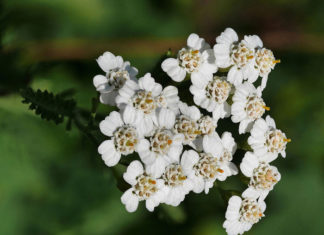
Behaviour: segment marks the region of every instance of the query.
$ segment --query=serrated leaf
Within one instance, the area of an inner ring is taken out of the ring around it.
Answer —
[[[43,119],[50,121],[52,121],[57,124],[62,123],[65,117],[72,117],[76,104],[75,100],[71,99],[65,99],[62,93],[55,95],[47,91],[48,90],[43,91],[39,90],[35,91],[31,88],[26,88],[21,91],[21,94],[24,99],[21,103],[30,104],[28,109],[34,110],[36,115],[38,115]]]

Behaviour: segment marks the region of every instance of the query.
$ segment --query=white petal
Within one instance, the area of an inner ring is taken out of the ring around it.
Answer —
[[[204,191],[205,189],[205,183],[202,177],[194,177],[190,179],[193,181],[193,192],[198,193],[200,193]]]
[[[160,157],[156,157],[155,161],[151,164],[146,166],[146,172],[150,174],[154,177],[156,178],[160,177],[163,173],[165,169],[167,163],[162,156],[158,156]]]
[[[119,161],[121,157],[121,153],[114,151],[109,151],[111,152],[107,152],[102,155],[102,158],[107,166],[110,167],[115,166]]]
[[[108,72],[112,69],[116,68],[117,67],[117,63],[115,55],[110,52],[106,52],[96,60],[102,70],[106,72]]]
[[[231,68],[228,73],[227,78],[228,81],[236,86],[242,83],[243,79],[243,74],[241,70],[238,70],[236,66],[235,66],[231,67]]]
[[[175,68],[169,71],[168,74],[171,78],[173,80],[177,82],[180,82],[184,80],[186,76],[187,73],[186,72],[184,69],[178,66],[178,67]]]
[[[176,87],[172,86],[168,86],[164,88],[162,93],[165,98],[168,99],[170,99],[168,98],[174,99],[174,97],[178,97],[178,89]]]
[[[206,97],[205,93],[206,95],[205,89],[197,87],[198,86],[192,85],[191,85],[189,89],[191,93],[192,94],[197,97],[202,98],[206,98]]]
[[[171,189],[170,187],[169,193],[167,195],[165,203],[169,205],[176,206],[177,206],[183,201],[185,197],[185,193],[181,190],[183,188],[177,187],[172,187]]]
[[[176,134],[177,135],[174,135],[172,140],[172,142],[173,140],[172,145],[178,146],[181,146],[184,140],[184,135],[182,134]]]
[[[107,84],[108,80],[105,76],[101,75],[96,75],[93,79],[93,85],[97,88],[105,84]]]
[[[136,150],[140,156],[141,158],[141,155],[146,156],[149,154],[150,142],[146,139],[142,139],[138,142],[137,147],[137,149]],[[142,160],[145,164],[145,160],[144,162],[142,158]]]
[[[267,152],[264,154],[259,154],[259,152],[257,153],[256,154],[261,162],[262,161],[269,163],[275,160],[276,158],[277,160],[278,154],[276,153]]]
[[[190,34],[187,40],[187,45],[193,49],[198,50],[199,50],[204,47],[204,39],[200,38],[197,34],[193,33],[191,34]]]
[[[255,69],[254,66],[249,66],[249,69],[246,69],[245,72],[244,77],[247,78],[248,82],[253,83],[258,79],[259,74],[258,70]]]
[[[151,199],[153,198],[148,198],[146,201],[146,207],[148,211],[153,212],[155,207],[159,205],[159,203],[153,200]]]
[[[177,59],[173,58],[168,58],[164,60],[161,65],[162,70],[168,74],[173,80],[179,82],[183,80],[185,78],[186,74],[185,70],[184,70],[179,67],[179,63]]]
[[[153,124],[152,116],[147,115],[143,115],[142,118],[137,118],[137,126],[138,132],[142,134],[142,135],[146,135],[150,134],[154,127],[154,122]]]
[[[189,151],[184,151],[181,158],[181,165],[186,175],[187,173],[187,175],[192,172],[192,168],[199,160],[199,156],[197,152],[193,150],[187,150]]]
[[[226,230],[226,231],[228,234],[229,235],[234,235],[243,234],[245,230],[244,227],[244,223],[239,221],[236,219],[237,220],[232,220],[230,221],[226,220],[223,225]]]
[[[138,73],[138,69],[132,66],[131,66],[129,61],[125,61],[123,64],[123,68],[128,72],[131,79],[134,79]]]
[[[168,155],[169,158],[168,161],[173,162],[179,162],[179,158],[182,151],[183,147],[182,145],[172,145],[169,150]]]
[[[239,215],[239,211],[241,206],[242,200],[239,196],[232,196],[229,200],[227,210],[225,215],[226,219],[232,221],[238,219]]]
[[[133,212],[137,209],[139,201],[137,197],[132,193],[133,189],[131,188],[124,192],[124,193],[121,198],[121,202],[126,206],[126,210],[129,212]]]
[[[142,174],[143,174],[144,170],[142,164],[137,160],[133,161],[132,161],[129,166],[128,166],[126,171],[123,175],[124,180],[131,185],[135,185],[137,181],[136,182],[136,177]]]
[[[155,162],[158,155],[159,154],[157,154],[153,152],[148,149],[145,151],[140,151],[138,152],[141,160],[145,165],[150,165],[154,163]]]
[[[134,90],[135,86],[135,84],[134,85],[131,83],[135,83],[132,80],[128,80],[122,88],[118,90],[119,95],[123,96],[123,97],[127,98],[127,100],[131,98],[135,93],[136,91]]]
[[[116,56],[116,67],[121,68],[123,67],[124,62],[122,57],[120,56]]]
[[[189,109],[189,115],[188,115],[192,120],[197,121],[201,116],[201,114],[199,110],[196,106],[190,106]]]
[[[249,187],[242,193],[242,197],[245,198],[249,198],[256,199],[260,196],[260,192],[259,192],[255,189],[251,187]]]
[[[204,59],[204,63],[199,67],[199,70],[206,74],[211,74],[216,73],[217,69],[215,57],[213,49],[208,49],[202,52],[202,58]]]
[[[249,119],[245,119],[241,121],[239,127],[239,134],[242,134],[247,132],[251,130],[253,123],[254,122]]]
[[[177,59],[173,58],[168,58],[166,59],[162,62],[161,67],[163,71],[168,73],[171,70],[179,66],[179,63]]]
[[[159,127],[164,127],[168,129],[170,129],[174,126],[175,120],[175,116],[174,112],[168,109],[162,108],[158,110],[158,119]]]
[[[236,101],[232,104],[231,109],[231,113],[234,115],[238,115],[242,116],[246,113],[245,110],[245,102],[240,101]]]
[[[230,175],[237,175],[238,173],[238,169],[236,165],[232,162],[228,162],[228,166],[230,171]]]
[[[230,66],[231,65],[230,52],[230,46],[226,44],[215,44],[213,50],[214,48],[215,60],[216,60],[215,62],[218,67],[222,68],[226,68]]]
[[[266,119],[265,119],[267,124],[269,124],[267,125],[275,129],[276,127],[276,125],[274,119],[272,118],[268,115],[267,115]]]
[[[263,190],[260,194],[258,201],[264,201],[268,195],[269,194],[269,190]]]
[[[246,152],[246,153],[240,165],[240,168],[243,174],[248,177],[251,177],[253,173],[253,170],[259,165],[259,161],[257,157],[251,152]]]
[[[252,129],[251,130],[251,134],[252,136],[260,139],[263,138],[268,130],[268,125],[266,121],[264,119],[260,118],[261,119],[256,120],[254,124]]]
[[[104,153],[115,151],[114,142],[113,140],[107,140],[103,141],[99,146],[98,149],[99,154],[106,154]]]
[[[205,87],[212,78],[212,74],[205,74],[201,72],[194,72],[191,74],[191,78],[192,84],[199,88],[201,88]]]
[[[230,132],[224,132],[221,137],[222,143],[224,147],[225,148],[229,150],[231,154],[234,154],[236,150],[237,147],[235,141]]]
[[[286,157],[286,153],[287,152],[284,151],[280,152],[280,153],[284,159]]]
[[[209,153],[210,153],[215,157],[219,157],[223,150],[223,147],[220,141],[219,137],[213,136],[205,135],[203,139],[203,146],[204,152]]]
[[[258,202],[262,212],[264,212],[266,208],[266,203],[264,201],[260,201],[260,199]]]
[[[238,41],[238,36],[235,31],[231,28],[226,28],[224,32],[220,33],[222,34],[216,38],[216,41],[217,43],[230,44],[234,42]]]
[[[124,124],[121,118],[121,114],[115,111],[112,111],[104,120],[100,122],[99,126],[102,133],[108,136],[112,136],[114,131],[119,127],[123,125]]]
[[[137,118],[136,111],[132,106],[129,105],[128,104],[122,112],[123,119],[125,123],[126,124],[135,125],[137,120],[135,119]]]
[[[116,106],[116,101],[115,103],[116,98],[118,95],[119,94],[117,90],[112,90],[106,93],[107,92],[101,92],[100,98],[100,102],[104,104],[106,104],[112,106]]]
[[[150,73],[146,73],[144,77],[143,77],[138,80],[139,86],[140,88],[145,90],[147,91],[151,91],[154,97],[160,94],[162,90],[162,86],[159,84],[155,82],[154,78],[152,78]]]
[[[125,98],[126,100],[127,103],[131,97],[135,94],[135,91],[139,89],[138,85],[135,81],[131,80],[127,80],[123,87],[120,89],[119,90],[119,95]],[[119,103],[116,99],[116,103],[119,104]]]
[[[261,86],[261,90],[264,90],[266,86],[268,78],[268,73],[267,75],[262,77]]]
[[[257,47],[263,47],[263,44],[261,39],[256,35],[253,35],[249,36],[244,36],[244,40],[243,41],[245,45],[252,49],[256,48]]]

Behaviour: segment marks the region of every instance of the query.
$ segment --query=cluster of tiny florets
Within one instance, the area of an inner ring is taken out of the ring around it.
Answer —
[[[171,86],[163,87],[148,73],[138,79],[138,70],[120,56],[107,52],[98,58],[97,62],[105,74],[95,76],[93,82],[100,95],[100,101],[105,104],[115,106],[119,109],[110,113],[100,124],[100,131],[109,138],[100,144],[98,151],[106,165],[110,167],[115,166],[123,156],[130,154],[128,166],[123,178],[131,187],[120,197],[128,212],[135,212],[140,201],[145,201],[147,210],[153,211],[161,202],[176,207],[183,201],[188,193],[208,193],[216,181],[222,181],[240,172],[249,179],[248,188],[239,196],[229,198],[225,221],[223,225],[229,235],[238,235],[247,231],[264,216],[265,206],[264,201],[268,194],[280,180],[281,176],[277,168],[271,164],[280,154],[285,157],[286,144],[290,141],[282,131],[276,128],[275,122],[269,115],[264,119],[263,114],[270,110],[262,98],[262,91],[265,89],[269,74],[280,61],[275,59],[272,51],[263,47],[263,43],[257,35],[246,36],[240,41],[234,29],[228,28],[216,38],[216,44],[212,47],[196,34],[191,34],[187,40],[187,45],[180,49],[174,58],[170,57],[164,60],[161,65],[162,70],[175,82],[190,82],[190,89],[179,91],[192,95],[194,104],[190,106],[180,100],[177,87]],[[238,167],[232,162],[237,146],[231,132],[225,132],[219,135],[216,130],[219,119],[229,118],[234,123],[238,123],[238,134],[250,133],[246,144],[250,147]],[[134,154],[138,155],[140,160],[135,160]]]

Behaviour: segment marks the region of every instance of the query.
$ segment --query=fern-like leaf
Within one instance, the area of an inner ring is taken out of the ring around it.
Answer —
[[[39,90],[35,91],[31,88],[26,88],[21,91],[21,96],[24,98],[22,102],[29,105],[29,109],[34,110],[36,115],[39,115],[43,119],[49,121],[53,121],[57,124],[64,122],[64,117],[72,117],[76,106],[75,100],[71,99],[65,99],[63,95],[59,94],[55,95],[47,91],[48,90],[43,91]]]

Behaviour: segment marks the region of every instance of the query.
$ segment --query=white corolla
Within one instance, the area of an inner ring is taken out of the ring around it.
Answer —
[[[106,52],[98,58],[97,62],[100,67],[106,74],[104,75],[96,75],[93,79],[93,83],[96,88],[100,93],[100,101],[105,104],[112,105],[116,105],[115,99],[118,94],[119,89],[123,87],[126,81],[131,80],[136,81],[136,75],[138,74],[138,70],[134,67],[132,67],[128,61],[124,61],[121,56],[116,56],[110,52]]]
[[[184,200],[186,195],[191,191],[193,187],[193,183],[186,173],[184,171],[188,162],[184,161],[172,163],[167,166],[164,171],[161,178],[163,179],[165,184],[166,190],[166,195],[164,203],[169,204],[167,205],[177,206]]]
[[[256,89],[252,84],[248,82],[244,82],[236,87],[234,95],[232,99],[233,103],[231,107],[231,113],[232,117],[231,118],[234,123],[239,123],[239,133],[241,134],[250,131],[254,123],[257,119],[261,118],[265,111],[266,110],[271,110],[266,105],[262,98],[260,89]]]
[[[266,161],[270,162],[276,159],[280,153],[284,158],[286,155],[286,151],[285,153],[286,146],[292,139],[287,138],[285,134],[280,129],[276,129],[276,125],[274,120],[268,115],[265,119],[260,118],[255,122],[251,131],[251,135],[248,139],[249,144],[257,155],[262,156]]]
[[[192,83],[199,86],[200,82],[206,80],[204,79],[212,78],[213,74],[217,71],[217,67],[215,64],[215,60],[213,52],[208,43],[206,43],[204,39],[199,37],[197,34],[190,34],[187,40],[187,47],[181,49],[178,53],[177,58],[168,58],[163,61],[161,65],[163,71],[167,73],[173,81],[180,82],[184,80],[187,74],[189,74],[191,78]]]
[[[160,177],[164,171],[165,167],[169,164],[176,162],[179,162],[179,158],[183,148],[182,144],[184,139],[183,134],[178,134],[174,133],[173,128],[175,121],[175,115],[172,110],[165,109],[161,109],[158,114],[157,121],[157,125],[149,139],[142,139],[139,144],[138,151],[141,159],[146,167],[146,171],[150,174],[155,177]]]
[[[268,162],[262,160],[262,157],[258,157],[255,153],[247,152],[244,157],[241,163],[240,168],[244,175],[250,178],[249,187],[243,192],[242,197],[245,198],[252,198],[262,200],[264,200],[268,194],[273,188],[276,183],[281,180],[281,176],[278,170],[275,166],[271,166]]]
[[[199,86],[193,85],[190,87],[190,91],[194,97],[193,97],[195,104],[205,109],[213,114],[214,119],[218,120],[220,118],[228,117],[231,111],[230,106],[227,101],[228,98],[231,93],[232,89],[232,85],[227,81],[225,77],[214,76],[214,77],[207,78],[200,83]]]
[[[243,40],[239,42],[238,36],[234,30],[228,27],[221,35],[216,38],[216,43],[214,47],[214,51],[216,60],[216,65],[220,68],[230,68],[227,76],[227,80],[236,86],[240,84],[245,80],[251,81],[250,77],[253,75],[251,71],[254,65],[254,60],[256,48],[259,48],[263,46],[261,39],[256,35],[248,36],[244,36]]]
[[[174,109],[177,105],[178,101],[177,96],[174,91],[169,93],[163,90],[161,85],[155,82],[154,78],[152,78],[150,73],[147,73],[145,76],[140,78],[137,83],[131,80],[128,80],[123,87],[119,90],[119,94],[116,98],[116,102],[121,111],[125,113],[129,113],[135,116],[135,124],[137,127],[139,132],[143,133],[145,135],[150,135],[153,130],[155,125],[157,124],[156,111],[163,106],[167,108]]]
[[[99,126],[102,133],[111,138],[102,142],[98,148],[98,151],[101,155],[106,165],[110,167],[116,165],[119,161],[122,155],[128,155],[132,153],[137,150],[139,142],[144,138],[138,131],[136,127],[131,124],[134,123],[135,117],[132,113],[124,113],[123,118],[119,112],[113,111],[104,119],[106,120],[101,121]]]
[[[152,212],[156,206],[165,200],[166,190],[164,185],[164,181],[161,179],[157,179],[146,173],[140,161],[135,161],[131,162],[126,171],[123,175],[124,180],[132,186],[124,193],[121,198],[122,203],[124,204],[128,212],[133,212],[137,209],[139,202],[144,200],[146,205],[147,209]]]
[[[222,226],[225,228],[228,235],[235,235],[242,234],[247,231],[264,216],[264,212],[266,208],[266,204],[262,201],[258,201],[254,199],[248,198],[242,199],[238,196],[232,196],[229,200],[227,210],[225,216],[226,219]]]

